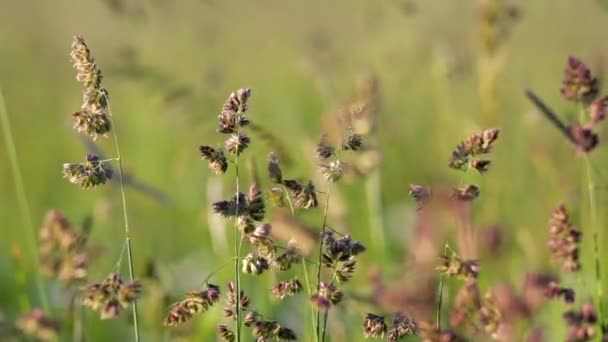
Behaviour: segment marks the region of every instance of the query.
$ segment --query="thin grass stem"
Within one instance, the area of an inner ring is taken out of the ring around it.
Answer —
[[[239,212],[238,213],[239,205],[240,184],[239,171],[238,154],[237,152],[234,162],[235,167],[236,197],[236,213],[234,245],[235,251],[234,274],[235,279],[236,295],[235,316],[236,314],[236,341],[241,342],[241,323],[242,319],[241,314],[241,290],[240,273],[239,269],[241,256],[240,255],[242,240],[242,236],[239,232],[238,222]]]
[[[440,276],[440,280],[438,289],[437,306],[436,315],[437,329],[441,331],[441,315],[443,300],[444,277],[442,273]],[[452,250],[451,249],[447,240],[446,240],[444,248],[444,255],[447,255],[448,251]]]
[[[2,90],[0,87],[0,120],[2,127],[7,153],[9,157],[17,199],[17,202],[27,234],[27,243],[34,267],[34,271],[36,275],[36,285],[41,305],[45,312],[49,312],[50,306],[46,291],[45,281],[39,271],[40,267],[37,252],[37,244],[36,231],[32,219],[30,206],[27,197],[22,176],[21,170],[18,159],[18,155],[11,127],[7,108]]]
[[[133,282],[135,278],[134,274],[133,257],[129,224],[127,206],[123,167],[116,124],[110,107],[110,103],[107,95],[104,95],[108,108],[109,117],[111,122],[116,155],[119,171],[119,178],[124,227],[126,251],[127,255],[130,281]],[[138,342],[140,341],[139,334],[139,326],[138,317],[137,302],[135,299],[132,304],[133,320],[134,340]]]
[[[326,201],[324,209],[323,220],[320,239],[319,248],[318,258],[317,275],[317,286],[316,290],[319,291],[320,287],[321,280],[322,258],[324,243],[324,238],[326,230],[328,211],[330,199],[331,187],[329,187],[326,196]],[[317,311],[316,318],[316,327],[317,339],[319,339],[321,335],[320,326],[320,318],[321,314],[320,311]],[[322,334],[323,337],[322,341],[323,341],[325,334],[324,330]]]

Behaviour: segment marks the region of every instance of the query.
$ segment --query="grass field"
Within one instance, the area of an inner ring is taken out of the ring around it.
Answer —
[[[325,216],[329,227],[362,243],[368,249],[358,256],[354,278],[340,286],[345,299],[329,311],[327,334],[330,341],[363,341],[363,317],[368,313],[384,314],[390,326],[393,312],[400,311],[419,322],[436,324],[437,292],[442,281],[441,329],[448,328],[462,280],[442,276],[435,270],[446,243],[463,259],[479,259],[479,290],[512,291],[525,300],[525,274],[552,274],[562,286],[576,291],[573,305],[554,299],[513,314],[499,305],[499,321],[516,331],[501,340],[566,341],[568,325],[562,314],[591,299],[601,317],[597,288],[608,291],[607,235],[608,174],[605,123],[594,127],[600,142],[590,153],[579,153],[523,94],[530,88],[566,122],[579,122],[579,107],[559,94],[568,56],[580,57],[602,84],[608,72],[608,7],[600,1],[499,1],[346,0],[294,2],[270,0],[252,1],[191,0],[175,2],[154,0],[20,1],[0,0],[0,89],[5,108],[0,147],[0,340],[28,340],[14,325],[21,316],[39,307],[61,323],[57,341],[135,341],[130,307],[113,320],[100,320],[97,312],[69,304],[80,286],[106,278],[123,254],[119,270],[125,282],[130,278],[124,250],[124,226],[118,163],[109,163],[115,171],[111,183],[85,191],[62,178],[62,164],[81,162],[92,147],[90,139],[72,129],[71,114],[81,109],[82,93],[69,57],[73,36],[83,35],[103,75],[103,85],[108,91],[124,169],[134,272],[143,285],[137,311],[141,341],[214,341],[217,323],[234,324],[223,316],[225,284],[234,279],[233,267],[235,232],[232,221],[219,219],[212,211],[212,203],[232,197],[236,189],[232,164],[225,176],[213,176],[197,149],[201,145],[220,146],[226,137],[216,132],[218,114],[229,93],[245,86],[252,89],[247,116],[256,125],[247,129],[252,144],[239,158],[241,192],[256,179],[264,192],[274,186],[267,176],[267,154],[273,150],[279,155],[284,176],[317,185],[319,209],[297,209],[294,217],[287,208],[273,208],[267,199],[265,220],[273,224],[275,240],[285,246],[292,236],[310,248],[308,273],[314,293],[318,244],[314,244]],[[347,160],[372,163],[360,174],[330,185],[320,174],[314,150],[322,134],[336,130],[336,113],[368,91],[377,82],[371,131],[363,136],[369,159],[349,154]],[[87,228],[88,280],[69,287],[38,272],[39,229],[48,210],[60,209],[74,226]],[[242,288],[265,319],[276,319],[293,329],[302,341],[316,340],[307,291],[283,300],[274,299],[268,290],[285,275],[267,272],[259,277],[241,273]],[[564,272],[552,261],[547,245],[550,213],[562,202],[568,209],[573,226],[581,230],[579,272]],[[490,171],[482,173],[451,170],[447,163],[455,147],[469,136],[488,128],[500,128],[500,136],[493,145]],[[180,300],[220,267],[210,281],[223,287],[220,303],[176,328],[162,325],[170,304]],[[458,208],[440,206],[430,215],[422,215],[409,194],[410,183],[443,188],[476,183],[482,191],[477,199]],[[112,134],[95,142],[104,159],[117,157]],[[488,333],[471,334],[465,325],[452,327],[471,341],[491,340]],[[597,232],[601,281],[596,280],[593,232]],[[301,265],[287,273],[304,281]],[[494,22],[487,14],[494,5],[501,17]],[[323,209],[328,189],[332,190],[326,216]],[[242,341],[253,340],[248,328],[244,328]],[[600,323],[595,325],[595,340],[601,340]],[[16,175],[11,146],[20,168]],[[533,339],[542,328],[544,339]]]

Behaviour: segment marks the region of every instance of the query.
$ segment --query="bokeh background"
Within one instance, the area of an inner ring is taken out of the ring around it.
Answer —
[[[232,229],[211,216],[209,206],[232,192],[233,177],[212,177],[196,146],[220,144],[221,138],[215,131],[217,114],[229,92],[244,86],[253,88],[249,117],[275,137],[269,140],[252,131],[252,147],[244,154],[248,164],[242,184],[249,183],[256,169],[266,188],[265,162],[268,151],[282,149],[285,173],[301,179],[314,178],[322,192],[328,186],[319,179],[313,148],[333,114],[372,82],[377,82],[379,109],[374,117],[375,129],[367,141],[381,156],[379,164],[364,175],[335,186],[328,223],[367,245],[354,280],[345,286],[348,299],[329,321],[335,342],[361,339],[361,319],[367,311],[388,312],[395,309],[373,297],[375,282],[399,290],[423,285],[408,266],[417,206],[408,196],[409,184],[458,184],[463,175],[446,167],[453,147],[468,135],[487,127],[502,128],[490,171],[482,177],[468,174],[465,180],[479,184],[483,193],[473,206],[471,224],[481,236],[495,228],[502,241],[494,251],[480,252],[482,288],[502,281],[518,287],[526,271],[554,271],[545,248],[548,214],[560,201],[572,208],[574,224],[585,228],[587,205],[581,170],[582,160],[549,122],[543,118],[523,96],[523,89],[532,88],[566,120],[576,119],[577,107],[561,99],[559,89],[567,56],[580,56],[601,79],[608,67],[608,8],[600,1],[539,0],[510,2],[495,23],[482,10],[502,1],[347,0],[294,2],[269,0],[249,1],[188,0],[0,1],[0,84],[7,106],[32,218],[36,230],[48,209],[60,208],[75,225],[92,222],[89,243],[92,253],[89,274],[92,280],[103,278],[113,267],[123,247],[123,230],[119,188],[114,183],[84,192],[61,178],[62,163],[82,160],[91,147],[71,128],[70,114],[80,109],[81,91],[68,57],[73,35],[83,35],[102,69],[114,112],[126,171],[148,191],[127,187],[136,271],[146,286],[141,306],[143,338],[150,341],[215,340],[215,326],[221,319],[221,305],[182,329],[166,329],[161,324],[167,305],[189,289],[196,288],[207,274],[231,259]],[[15,186],[3,137],[0,154],[0,320],[5,327],[29,309],[40,305],[35,286],[35,253],[16,199]],[[257,308],[271,317],[278,317],[309,341],[309,317],[301,297],[278,303],[267,294],[274,277],[246,278],[245,287]],[[129,312],[117,321],[100,321],[93,312],[83,312],[84,334],[88,341],[130,340]],[[71,340],[71,322],[64,288],[50,279],[45,284],[57,317],[67,322],[61,339]],[[597,173],[601,224],[604,220],[608,179],[605,147],[601,144],[591,157]],[[554,327],[548,336],[561,336],[561,306],[547,307],[537,324]],[[321,220],[321,211],[298,212],[298,220],[318,231]],[[583,244],[583,281],[592,286],[591,248]],[[111,140],[100,138],[96,144],[108,157],[114,156]],[[228,267],[213,278],[222,285],[232,277]],[[283,222],[286,237],[300,228]],[[449,284],[446,295],[449,304],[457,284]],[[270,210],[270,220],[283,214],[278,210]],[[444,242],[437,237],[435,246],[439,252]],[[590,290],[581,290],[582,299],[591,296]],[[574,285],[578,280],[566,277],[564,282]]]

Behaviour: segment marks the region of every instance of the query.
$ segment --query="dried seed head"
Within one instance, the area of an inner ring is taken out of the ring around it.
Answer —
[[[229,110],[237,113],[242,113],[246,112],[248,108],[247,105],[249,99],[251,95],[251,88],[241,88],[231,93],[225,102],[222,109],[225,111]]]
[[[569,216],[564,205],[559,205],[553,212],[549,221],[549,237],[547,245],[552,257],[553,261],[560,264],[565,272],[572,272],[580,270],[581,266],[579,258],[579,244],[582,233],[574,228],[569,221]]]
[[[399,341],[404,337],[410,336],[416,334],[416,326],[415,322],[408,317],[404,313],[397,312],[394,316],[393,323],[392,327],[388,330],[387,335],[387,342],[395,342]]]
[[[282,171],[280,167],[278,158],[274,152],[270,152],[268,156],[268,165],[267,163],[268,173],[270,178],[272,182],[280,184],[281,182],[282,184]]]
[[[39,232],[39,242],[38,255],[42,273],[47,276],[56,278],[68,285],[73,282],[85,279],[87,274],[87,253],[85,249],[86,236],[71,227],[71,225],[60,210],[52,210],[47,213],[43,224]]]
[[[463,260],[455,254],[451,256],[441,256],[442,263],[436,268],[439,272],[448,276],[452,277],[454,276],[465,280],[470,279],[477,279],[479,272],[479,262],[476,260]]]
[[[346,261],[342,263],[336,267],[335,272],[336,281],[341,284],[346,282],[353,276],[356,266],[356,261],[355,257],[351,257]]]
[[[288,296],[292,296],[302,291],[303,289],[302,285],[298,279],[292,279],[287,281],[282,281],[273,286],[271,290],[272,294],[277,298],[282,299]]]
[[[243,193],[239,193],[230,200],[226,201],[220,201],[213,204],[213,211],[222,217],[227,218],[231,217],[242,216],[247,213],[247,198]]]
[[[345,163],[339,160],[329,162],[329,164],[322,164],[319,166],[322,174],[324,178],[328,181],[333,183],[339,181],[342,177],[344,173]]]
[[[492,161],[488,160],[476,159],[472,159],[470,162],[470,168],[472,168],[476,170],[480,173],[487,172]]]
[[[431,323],[424,321],[419,323],[417,331],[422,341],[423,342],[434,342],[438,341],[443,342],[464,342],[468,340],[463,337],[459,335],[454,331],[450,329],[443,329],[437,328],[436,324]]]
[[[589,152],[595,148],[599,142],[599,138],[597,134],[593,132],[591,128],[589,127],[577,124],[572,125],[568,126],[568,130],[571,136],[575,142],[578,148],[584,152]]]
[[[328,136],[327,135],[323,135],[320,140],[317,146],[316,153],[317,160],[324,161],[331,157],[335,152],[335,147],[330,144],[328,140]]]
[[[74,164],[70,163],[63,164],[63,178],[67,178],[70,183],[78,185],[83,189],[89,189],[104,184],[111,179],[113,171],[105,164],[107,163],[100,162],[97,156],[89,154],[86,158],[86,162]]]
[[[469,157],[477,155],[490,153],[494,142],[498,138],[500,130],[496,129],[487,129],[483,131],[470,136],[459,144],[457,146],[453,152],[448,164],[451,168],[463,170],[466,170],[470,162]]]
[[[251,93],[251,90],[247,88],[242,88],[233,92],[232,92],[224,104],[222,110],[218,116],[218,132],[228,134],[233,133],[237,133],[239,128],[249,125],[249,121],[244,114],[247,109],[247,103]]]
[[[206,289],[202,291],[191,291],[187,293],[184,299],[171,305],[168,313],[164,321],[164,325],[169,326],[174,326],[188,321],[192,316],[206,311],[219,300],[220,290],[219,286],[212,284],[208,284]]]
[[[359,151],[362,149],[363,145],[363,140],[361,135],[355,132],[351,129],[348,133],[342,147],[345,150],[355,151]]]
[[[566,66],[564,70],[564,78],[562,82],[563,86],[561,89],[561,93],[565,99],[573,101],[586,101],[594,97],[598,91],[598,80],[591,73],[588,67],[580,60],[572,56],[568,58]]]
[[[418,210],[421,210],[431,197],[432,193],[431,189],[430,188],[419,185],[411,184],[410,186],[409,195],[416,201]]]
[[[112,273],[100,283],[94,283],[87,286],[84,291],[84,296],[83,305],[88,307],[95,311],[99,311],[101,319],[112,319],[116,317],[130,304],[136,301],[141,291],[141,285],[136,281],[128,283],[124,283],[118,274]]]
[[[112,125],[108,114],[104,112],[89,112],[83,109],[82,111],[72,113],[73,127],[79,132],[83,132],[89,135],[95,140],[99,135],[103,136],[107,136],[111,129]]]
[[[245,316],[243,324],[248,327],[251,327],[261,320],[261,316],[255,311],[249,311]]]
[[[56,341],[61,327],[60,323],[48,316],[40,309],[36,308],[30,312],[20,317],[16,323],[17,328],[25,335],[41,341]]]
[[[236,155],[240,155],[249,145],[251,141],[249,137],[245,133],[240,132],[234,133],[226,140],[225,145],[226,150],[231,153]]]
[[[311,303],[320,311],[328,310],[332,305],[336,305],[342,301],[344,294],[336,288],[334,284],[321,281],[319,285],[319,288],[318,292],[313,294],[310,298]]]
[[[219,175],[225,173],[228,167],[228,163],[223,151],[221,148],[217,150],[209,146],[200,146],[199,150],[203,159],[207,161],[209,165],[209,168],[214,174]]]
[[[307,185],[303,187],[302,191],[296,194],[294,203],[296,207],[307,209],[314,208],[318,207],[318,202],[317,200],[315,188],[312,182],[313,181],[309,181]]]
[[[269,268],[269,263],[267,259],[256,253],[250,253],[242,259],[242,269],[243,273],[255,275],[260,275]]]
[[[235,340],[235,334],[226,325],[222,324],[221,324],[217,326],[217,331],[223,341],[230,342],[234,342]]]
[[[374,338],[383,338],[387,331],[387,326],[384,320],[383,316],[376,315],[369,313],[365,317],[363,323],[364,336],[367,338],[371,337]]]
[[[565,320],[568,327],[568,332],[567,341],[590,341],[594,339],[595,335],[595,326],[597,322],[597,317],[592,303],[588,302],[583,303],[580,310],[570,310],[563,314]]]
[[[480,193],[480,190],[478,186],[471,184],[472,185],[467,185],[456,188],[454,188],[451,194],[451,198],[455,199],[459,201],[472,201],[478,197]]]
[[[265,214],[265,208],[263,196],[261,189],[255,183],[250,186],[247,196],[247,211],[249,216],[255,221],[263,221]]]
[[[102,74],[84,40],[81,36],[75,36],[70,53],[70,58],[77,73],[76,79],[83,84],[83,103],[81,107],[81,111],[73,114],[74,127],[80,132],[85,132],[94,139],[99,135],[107,135],[111,128],[111,124],[107,107],[108,92],[101,87]]]
[[[589,113],[592,125],[596,124],[603,120],[608,113],[608,96],[604,96],[598,98],[592,102],[589,109]]]
[[[287,248],[284,249],[283,253],[278,256],[274,259],[271,266],[279,271],[285,271],[291,268],[292,264],[300,262],[302,260],[302,256],[298,249],[296,244],[294,240],[290,240],[288,244]]]

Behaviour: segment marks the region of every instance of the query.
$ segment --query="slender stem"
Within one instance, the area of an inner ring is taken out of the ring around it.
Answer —
[[[323,327],[322,342],[325,342],[326,336],[327,327],[328,321],[328,317],[329,309],[326,309],[324,313],[324,319],[323,317],[324,322],[323,323]]]
[[[588,155],[585,155],[585,160],[587,179],[589,202],[590,227],[592,231],[595,273],[596,288],[598,313],[600,325],[603,329],[604,320],[603,301],[603,293],[601,273],[601,266],[599,254],[599,232],[596,220],[597,220],[597,204],[595,192],[595,185],[590,161]]]
[[[302,258],[302,265],[304,276],[307,293],[309,299],[312,295],[312,292],[310,284],[306,262],[307,262],[305,258]],[[317,330],[316,326],[315,313],[314,305],[310,304],[311,312],[311,319],[313,330],[315,331]],[[315,342],[319,342],[318,336],[315,332]]]
[[[292,216],[295,217],[295,209],[290,195],[285,186],[286,185],[281,184],[282,189],[284,194],[285,194],[287,199],[288,205],[290,209]]]
[[[27,197],[22,177],[21,169],[19,164],[17,151],[10,123],[3,93],[0,87],[0,121],[2,126],[6,149],[9,157],[18,204],[27,233],[27,243],[29,247],[36,276],[36,284],[40,301],[44,311],[49,312],[50,306],[46,292],[44,279],[39,271],[40,267],[37,252],[37,243],[35,227],[32,220],[30,206]]]
[[[597,213],[596,188],[593,176],[593,170],[589,155],[586,152],[584,156],[585,162],[585,169],[589,200],[589,221],[590,229],[592,232],[594,265],[598,313],[599,322],[603,334],[604,324],[603,299],[603,292],[601,276],[601,265],[599,255],[599,231],[597,223]],[[578,101],[579,109],[579,119],[582,125],[586,118],[586,111],[582,99]]]
[[[439,289],[438,287],[437,309],[436,313],[437,329],[441,331],[441,314],[443,298],[444,279],[444,275],[442,273],[440,276]],[[451,249],[447,240],[446,240],[444,248],[444,255],[447,255],[448,251]]]
[[[133,257],[129,224],[127,206],[122,159],[119,145],[117,127],[110,108],[109,99],[104,94],[106,102],[108,105],[108,111],[111,122],[114,141],[116,153],[116,157],[119,169],[119,178],[124,227],[126,251],[128,260],[129,274],[130,281],[133,282],[135,277],[134,274]],[[138,319],[137,302],[135,299],[132,304],[134,337],[135,341],[139,342],[139,328]]]
[[[234,273],[236,289],[236,333],[236,341],[239,342],[241,341],[241,293],[241,288],[239,267],[240,263],[240,249],[242,241],[242,236],[239,240],[239,229],[238,225],[239,209],[239,201],[240,187],[239,172],[238,153],[237,153],[235,159],[234,163],[235,167],[236,189],[236,215],[234,243],[235,253]],[[238,152],[239,147],[237,145],[237,150]]]
[[[331,187],[329,187],[326,196],[326,201],[324,210],[322,227],[320,240],[319,247],[318,259],[317,274],[317,292],[320,289],[321,277],[322,259],[324,239],[326,228],[328,212],[329,203],[330,199]],[[316,318],[316,326],[317,338],[321,337],[320,326],[320,311],[317,311]],[[325,335],[325,331],[323,331],[323,335]]]

